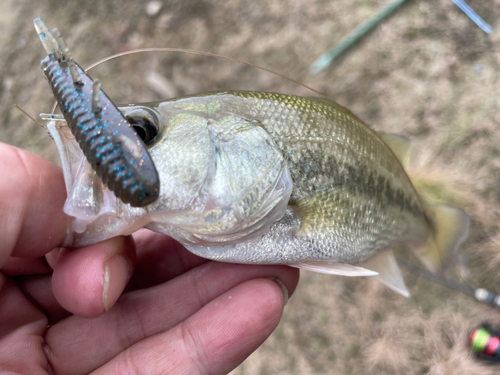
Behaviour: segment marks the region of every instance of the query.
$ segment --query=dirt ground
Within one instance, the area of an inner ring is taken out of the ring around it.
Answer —
[[[55,146],[45,131],[14,108],[16,102],[33,116],[49,111],[54,100],[38,64],[45,54],[31,23],[35,17],[40,17],[51,27],[58,27],[71,47],[76,61],[84,66],[109,55],[135,48],[152,47],[180,47],[227,55],[266,67],[304,82],[339,102],[376,129],[407,136],[413,142],[413,159],[409,174],[416,179],[416,185],[437,200],[463,207],[472,217],[471,235],[448,267],[447,276],[476,287],[483,287],[500,294],[500,232],[496,221],[500,214],[500,114],[499,110],[500,72],[500,1],[467,1],[493,28],[493,34],[485,34],[449,0],[411,0],[329,68],[314,77],[307,72],[310,64],[356,26],[373,14],[390,0],[306,0],[242,1],[164,0],[154,15],[148,2],[117,0],[102,1],[2,0],[0,4],[0,111],[5,115],[0,130],[0,141],[19,146],[59,164]],[[470,330],[485,320],[500,326],[500,311],[480,304],[469,297],[403,271],[412,297],[406,300],[370,278],[350,279],[303,272],[299,287],[287,306],[281,323],[269,340],[234,371],[234,375],[261,374],[491,374],[500,373],[500,367],[485,365],[475,360],[466,344]],[[119,104],[161,100],[167,97],[223,89],[244,89],[313,95],[305,89],[263,72],[244,66],[203,57],[169,53],[135,55],[97,67],[92,75],[100,79],[106,92]],[[158,74],[170,82],[171,88],[157,87]]]

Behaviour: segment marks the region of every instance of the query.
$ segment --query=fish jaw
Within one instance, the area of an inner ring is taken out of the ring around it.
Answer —
[[[60,156],[66,187],[67,197],[64,207],[64,211],[68,218],[67,234],[62,246],[83,246],[102,241],[120,235],[129,235],[147,224],[150,220],[148,212],[144,209],[136,209],[118,200],[113,192],[105,187],[88,162],[66,123],[51,121],[47,125],[47,129],[54,140]]]

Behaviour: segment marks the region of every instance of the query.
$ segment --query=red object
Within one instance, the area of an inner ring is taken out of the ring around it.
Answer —
[[[493,356],[496,354],[496,350],[497,350],[500,344],[500,340],[498,337],[494,336],[490,338],[487,348],[485,350],[485,354],[490,355],[488,356]]]

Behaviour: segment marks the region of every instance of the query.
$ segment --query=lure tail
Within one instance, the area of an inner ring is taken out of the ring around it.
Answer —
[[[41,63],[44,74],[50,84],[58,105],[86,158],[103,182],[124,202],[134,207],[144,207],[155,201],[159,195],[160,184],[158,173],[146,146],[139,137],[133,128],[106,94],[101,90],[98,82],[93,80],[75,63],[69,50],[58,30],[54,29],[52,34],[38,17],[34,22],[37,32],[48,55]]]

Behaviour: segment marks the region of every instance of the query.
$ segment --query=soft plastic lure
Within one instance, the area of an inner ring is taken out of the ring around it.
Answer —
[[[103,182],[124,202],[134,207],[145,207],[158,199],[160,188],[160,182],[157,170],[145,144],[135,131],[133,126],[122,114],[111,100],[100,88],[99,82],[93,80],[75,63],[67,46],[57,29],[51,33],[38,17],[33,22],[48,55],[41,63],[44,74],[50,84],[61,111],[86,158]]]

